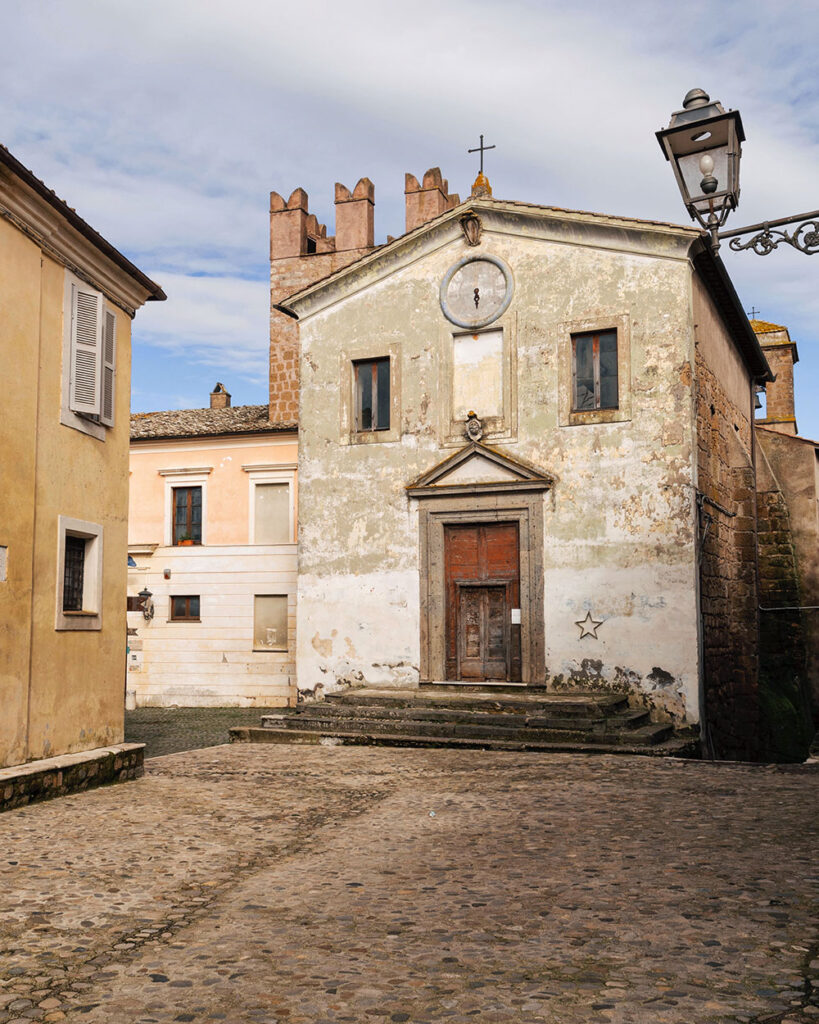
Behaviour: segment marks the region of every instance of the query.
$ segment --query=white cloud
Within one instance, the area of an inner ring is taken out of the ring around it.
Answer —
[[[742,201],[734,225],[819,208],[819,96],[814,71],[819,18],[814,0],[692,0],[685,4],[644,0],[581,0],[570,7],[555,0],[449,0],[417,0],[408,7],[367,0],[303,0],[297,7],[282,0],[140,0],[38,0],[4,12],[4,57],[0,70],[0,123],[8,146],[118,246],[165,285],[173,301],[141,312],[135,324],[136,360],[187,346],[194,366],[233,367],[236,351],[254,381],[267,343],[266,295],[259,301],[267,260],[267,196],[271,187],[285,194],[300,184],[311,193],[311,207],[332,233],[332,183],[368,175],[376,184],[378,234],[398,234],[403,224],[403,173],[440,164],[453,190],[465,195],[477,168],[466,150],[482,131],[497,148],[486,159],[496,196],[687,222],[672,176],[653,137],[692,86],[702,86],[727,106],[741,107],[746,131]],[[764,303],[804,331],[803,353],[817,340],[812,260],[723,252],[747,306]],[[819,372],[803,354],[800,380],[817,386]],[[178,391],[158,391],[153,407],[174,401]],[[246,286],[255,296],[252,315],[240,298]],[[819,409],[812,430],[819,435]]]

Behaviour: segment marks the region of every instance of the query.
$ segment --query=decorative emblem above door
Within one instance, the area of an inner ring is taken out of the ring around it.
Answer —
[[[449,321],[461,328],[472,329],[484,327],[499,318],[506,310],[511,302],[514,291],[514,284],[510,267],[500,258],[489,254],[465,256],[448,270],[442,281],[440,289],[440,300],[442,311]]]

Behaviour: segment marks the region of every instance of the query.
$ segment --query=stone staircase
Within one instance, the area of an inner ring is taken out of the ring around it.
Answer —
[[[697,743],[688,735],[675,734],[671,725],[652,723],[646,710],[630,708],[626,696],[583,693],[558,694],[519,685],[469,687],[461,685],[432,684],[409,690],[358,688],[330,694],[323,701],[301,705],[263,716],[261,727],[238,727],[229,729],[231,742],[310,744],[338,745],[343,744],[559,752],[564,751],[641,754],[664,756],[697,756]]]

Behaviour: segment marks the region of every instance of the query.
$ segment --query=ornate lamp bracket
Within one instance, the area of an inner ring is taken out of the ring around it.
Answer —
[[[767,255],[783,244],[787,244],[807,255],[819,253],[819,210],[809,213],[768,222],[764,222],[718,234],[720,240],[730,237],[729,247],[735,251],[750,250],[761,256]],[[784,225],[799,224],[792,233],[781,229]],[[754,233],[752,238],[742,242],[740,236]]]

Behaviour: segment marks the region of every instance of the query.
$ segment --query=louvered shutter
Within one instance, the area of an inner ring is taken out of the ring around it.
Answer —
[[[110,311],[106,310],[104,316],[102,370],[102,392],[100,421],[107,426],[113,426],[114,420],[115,388],[116,332],[116,315]]]
[[[72,299],[71,356],[70,407],[73,412],[88,415],[99,415],[101,410],[102,328],[102,297],[100,293],[75,284]]]

